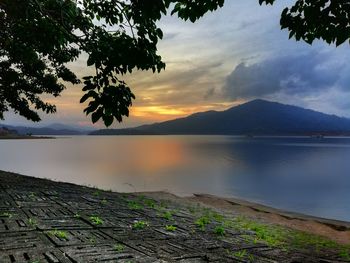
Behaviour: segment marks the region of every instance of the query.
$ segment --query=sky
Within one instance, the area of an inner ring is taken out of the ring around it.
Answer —
[[[114,124],[112,128],[122,128],[163,121],[186,116],[196,112],[212,110],[223,110],[256,98],[260,98],[295,105],[345,117],[350,117],[350,65],[348,61],[350,50],[349,44],[345,44],[337,48],[333,45],[329,46],[321,41],[317,41],[311,46],[305,43],[288,39],[288,31],[280,29],[279,20],[282,9],[293,4],[292,0],[279,1],[273,6],[260,6],[257,0],[226,0],[223,8],[208,14],[195,23],[181,21],[176,17],[166,16],[158,23],[164,33],[164,38],[159,44],[159,53],[166,64],[166,70],[157,75],[150,72],[136,72],[126,77],[126,81],[136,96],[129,118],[125,118],[123,122]],[[57,113],[53,115],[41,114],[42,121],[34,126],[44,126],[53,123],[60,123],[83,127],[92,127],[90,117],[86,117],[83,110],[86,105],[78,103],[83,93],[80,85],[68,86],[59,98],[46,97],[46,101],[57,104]],[[68,66],[80,77],[89,74],[84,56]],[[23,118],[8,112],[5,116],[5,124],[33,126],[33,124]],[[94,128],[104,128],[103,123],[99,122]]]

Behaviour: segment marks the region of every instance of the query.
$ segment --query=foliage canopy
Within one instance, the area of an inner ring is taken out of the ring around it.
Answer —
[[[307,43],[312,44],[317,39],[322,40],[329,44],[335,43],[338,46],[342,44],[350,39],[350,1],[344,0],[297,0],[293,6],[284,9],[281,15],[280,25],[282,29],[288,29],[290,33],[289,38],[293,37],[297,40],[303,40]],[[271,4],[280,0],[259,0],[260,5],[261,3]]]
[[[92,122],[96,122],[102,118],[106,126],[110,126],[115,119],[121,123],[123,116],[129,116],[129,109],[135,96],[122,78],[125,74],[138,70],[151,70],[158,73],[166,67],[157,51],[157,42],[164,37],[163,33],[156,23],[169,12],[182,19],[194,22],[208,12],[223,6],[225,0],[76,0],[0,0],[0,119],[4,118],[4,113],[10,109],[32,121],[39,121],[38,109],[48,113],[54,113],[57,107],[42,100],[45,94],[57,96],[64,90],[66,83],[79,84],[82,80],[84,94],[80,102],[89,102],[84,111],[87,115],[91,114]],[[288,29],[291,37],[311,43],[316,39],[322,39],[329,43],[341,44],[350,38],[349,18],[350,14],[350,5],[349,1],[329,0],[297,0],[294,6],[283,11],[281,19],[281,26]],[[87,56],[87,66],[95,67],[95,75],[85,76],[81,80],[67,67],[67,63],[75,61],[82,53]],[[276,0],[259,0],[260,4],[273,4]]]
[[[155,24],[170,9],[172,14],[177,14],[180,18],[194,22],[208,11],[214,10],[223,5],[224,0],[189,1],[169,0],[154,0],[150,1],[138,0],[77,0],[0,0],[0,118],[3,118],[3,113],[11,108],[16,112],[30,120],[35,121],[41,120],[36,110],[42,110],[49,114],[56,111],[55,106],[45,102],[39,97],[43,94],[59,95],[65,87],[64,82],[76,84],[81,82],[73,71],[67,68],[66,64],[75,60],[83,53],[88,54],[87,66],[95,66],[95,72],[94,76],[83,76],[83,82],[85,95],[80,99],[82,103],[89,100],[88,106],[84,110],[86,114],[91,114],[92,121],[97,122],[102,116],[104,123],[108,126],[112,124],[114,118],[121,122],[123,116],[128,116],[129,112],[128,108],[135,97],[121,76],[136,69],[159,71],[166,67],[157,53],[157,43],[163,36],[162,30]]]

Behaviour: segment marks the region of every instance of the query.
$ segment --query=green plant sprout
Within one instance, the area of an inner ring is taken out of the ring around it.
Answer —
[[[125,250],[125,246],[121,244],[116,244],[115,246],[114,244],[114,249],[115,249],[117,253],[121,253]]]
[[[143,208],[144,207],[140,204],[134,201],[128,201],[128,207],[133,210],[139,210]]]
[[[56,230],[47,231],[47,234],[51,236],[54,236],[58,238],[68,240],[68,233],[66,231],[58,230],[54,229]]]
[[[236,258],[243,259],[246,255],[247,257],[247,251],[245,250],[240,250],[238,251],[233,253],[233,256],[238,257]]]
[[[144,199],[144,201],[143,201],[146,206],[151,208],[155,208],[156,206],[156,202],[154,200],[148,199]]]
[[[195,221],[195,224],[199,229],[204,230],[205,230],[206,225],[210,224],[210,220],[207,216],[203,216],[201,217]]]
[[[96,196],[100,196],[101,192],[98,190],[94,192],[93,195]]]
[[[81,215],[79,213],[75,213],[77,214],[74,214],[74,218],[78,218],[77,219],[81,218]]]
[[[28,219],[28,224],[34,227],[38,226],[37,225],[37,221],[35,219],[31,218]]]
[[[173,218],[173,216],[171,212],[169,211],[165,211],[162,215],[163,218],[167,220],[172,220]]]
[[[144,228],[149,226],[149,223],[145,221],[136,221],[133,225],[133,229],[139,230],[144,229]]]
[[[172,225],[166,225],[165,227],[166,231],[172,232],[176,231],[177,227]]]
[[[89,218],[91,222],[95,225],[102,225],[103,223],[103,221],[100,217],[96,216],[90,216]]]
[[[224,236],[225,234],[225,230],[224,226],[220,225],[222,226],[216,226],[214,230],[214,233],[219,236]]]
[[[9,212],[2,212],[4,213],[0,214],[0,217],[12,218],[13,216],[13,214]]]

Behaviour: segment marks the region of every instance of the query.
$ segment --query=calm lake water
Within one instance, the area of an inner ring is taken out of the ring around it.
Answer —
[[[166,190],[179,195],[189,195],[193,193],[206,193],[229,197],[236,197],[287,210],[328,218],[350,221],[350,138],[326,138],[322,139],[306,138],[243,138],[227,136],[133,136],[93,137],[83,136],[48,140],[0,140],[0,170],[11,171],[27,175],[86,185],[96,186],[100,188],[131,192],[136,191],[153,191]]]

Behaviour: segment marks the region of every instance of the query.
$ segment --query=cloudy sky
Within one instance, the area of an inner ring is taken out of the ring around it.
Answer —
[[[159,46],[159,53],[167,64],[166,70],[158,74],[139,72],[127,77],[127,82],[132,88],[137,98],[131,110],[131,116],[122,123],[113,127],[130,127],[146,123],[150,123],[182,117],[198,111],[222,110],[255,98],[261,98],[296,105],[342,116],[350,117],[350,66],[348,62],[350,47],[346,44],[340,47],[329,46],[321,42],[315,42],[312,46],[293,40],[288,40],[288,32],[280,30],[279,21],[281,10],[294,1],[280,1],[274,6],[259,6],[257,0],[234,1],[226,0],[225,7],[206,16],[195,24],[181,21],[175,17],[164,17],[159,24],[165,35]],[[48,116],[42,115],[43,120],[37,127],[57,122],[72,125],[91,126],[90,119],[83,114],[84,105],[78,104],[82,94],[80,86],[69,86],[58,99],[47,98],[49,102],[55,102],[59,111],[54,115]],[[10,124],[33,125],[22,118],[9,113],[6,117],[6,123]],[[84,58],[69,66],[81,76],[87,74]],[[97,127],[103,127],[101,122]]]

